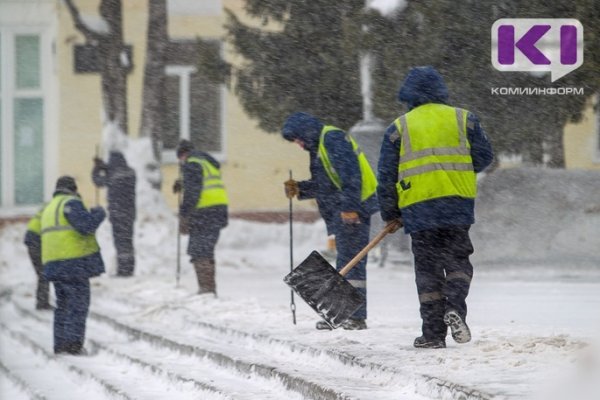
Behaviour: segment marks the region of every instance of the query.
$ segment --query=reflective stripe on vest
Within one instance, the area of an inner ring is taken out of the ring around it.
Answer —
[[[376,178],[365,155],[360,149],[358,145],[350,135],[346,134],[351,144],[358,161],[361,174],[361,201],[364,201],[369,198],[375,193],[377,185]],[[334,126],[324,126],[321,133],[318,150],[318,155],[328,176],[333,184],[340,190],[342,189],[342,183],[340,177],[333,167],[324,144],[326,134],[331,131],[337,130],[342,131]]]
[[[228,205],[228,197],[221,176],[219,169],[217,168],[207,160],[196,157],[189,157],[187,162],[196,163],[202,167],[203,173],[203,186],[196,205],[196,208],[203,208],[220,205]]]
[[[429,103],[416,108],[394,121],[396,127],[401,136],[400,158],[397,188],[400,208],[406,207],[412,204],[438,198],[452,196],[474,199],[476,195],[476,180],[466,130],[468,111],[441,104]]]
[[[27,231],[29,231],[38,235],[42,234],[41,233],[41,216],[43,211],[42,207],[29,221],[27,227]]]
[[[69,195],[59,195],[54,197],[50,203],[44,208],[41,218],[42,263],[45,264],[52,261],[67,260],[81,258],[95,253],[99,251],[99,247],[94,234],[83,235],[73,228],[64,215],[64,208],[66,203],[72,200],[81,201],[78,197]]]

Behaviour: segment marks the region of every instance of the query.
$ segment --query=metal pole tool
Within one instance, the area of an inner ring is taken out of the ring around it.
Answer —
[[[294,266],[293,253],[293,213],[292,196],[289,199],[289,219],[290,241],[290,272],[292,272]],[[296,307],[294,299],[294,292],[295,291],[291,290],[291,300],[290,307],[292,312],[293,322],[296,326]],[[292,180],[292,172],[293,171],[289,170],[289,179]]]

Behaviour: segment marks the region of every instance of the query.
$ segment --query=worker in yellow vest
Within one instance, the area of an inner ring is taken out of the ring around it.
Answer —
[[[337,248],[336,268],[340,270],[362,249],[369,243],[370,217],[379,210],[376,191],[377,181],[365,155],[351,136],[337,127],[326,125],[314,116],[303,112],[296,112],[287,117],[282,130],[282,136],[287,140],[295,143],[309,153],[311,179],[298,182],[291,179],[285,182],[285,192],[288,199],[297,196],[299,200],[316,199],[319,211],[326,224],[329,233],[335,235]],[[367,257],[365,257],[345,276],[349,283],[367,297],[367,275],[366,271]],[[359,330],[366,329],[367,307],[366,303],[341,325],[345,330]],[[331,329],[330,325],[324,321],[318,321],[315,329],[324,330]]]
[[[399,117],[389,126],[382,142],[378,172],[378,192],[382,218],[397,228],[402,227],[411,236],[423,334],[415,339],[414,346],[418,348],[445,348],[447,331],[450,326],[453,339],[460,344],[471,340],[471,334],[466,321],[467,309],[466,300],[474,271],[468,257],[474,252],[468,231],[474,222],[474,204],[477,191],[475,174],[484,170],[493,160],[492,148],[477,117],[467,110],[447,105],[448,91],[441,75],[431,66],[412,68],[397,94],[399,101],[408,105],[409,112]]]
[[[187,251],[190,256],[196,273],[199,290],[197,294],[212,294],[216,296],[216,268],[215,249],[221,230],[228,225],[228,197],[220,172],[220,163],[207,153],[195,150],[193,143],[187,140],[182,140],[178,146],[176,152],[182,171],[183,181],[174,185],[174,192],[183,191],[183,198],[179,211],[181,234],[190,234]]]
[[[49,282],[43,277],[43,267],[41,257],[41,217],[44,207],[42,207],[29,221],[27,227],[24,242],[27,247],[29,256],[37,276],[36,305],[36,310],[48,310],[52,309],[49,300]]]
[[[86,323],[90,301],[90,286],[89,279],[105,272],[104,264],[101,256],[100,249],[95,237],[95,232],[107,214],[102,207],[95,207],[88,211],[82,201],[74,178],[62,175],[57,181],[53,197],[44,210],[41,217],[42,262],[44,267],[44,277],[54,285],[56,297],[56,307],[54,313],[54,354],[63,354],[82,355],[86,354],[84,346]]]

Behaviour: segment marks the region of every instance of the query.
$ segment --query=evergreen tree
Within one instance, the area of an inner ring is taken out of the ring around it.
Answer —
[[[362,109],[358,60],[358,52],[355,42],[358,32],[356,21],[364,6],[364,0],[342,0],[338,1],[322,0],[246,0],[245,11],[252,17],[260,18],[263,26],[255,28],[241,22],[239,18],[230,12],[226,27],[230,39],[237,51],[246,61],[240,68],[233,70],[235,91],[249,115],[257,119],[260,128],[272,132],[278,132],[287,114],[296,111],[309,112],[332,124],[347,129],[360,119]]]
[[[443,74],[449,87],[451,104],[469,109],[479,115],[498,153],[521,154],[524,159],[535,164],[543,164],[545,154],[550,157],[549,166],[564,167],[563,130],[566,122],[579,120],[590,97],[600,91],[600,3],[596,0],[581,0],[554,2],[535,0],[524,2],[517,0],[470,0],[459,2],[452,0],[409,0],[405,9],[391,18],[384,18],[375,11],[364,12],[364,0],[346,0],[333,2],[326,0],[246,0],[245,9],[249,16],[261,19],[263,26],[256,28],[244,24],[230,12],[227,28],[231,42],[246,61],[235,73],[235,90],[247,112],[259,121],[260,128],[273,132],[278,131],[286,115],[294,111],[307,111],[346,129],[361,119],[361,102],[358,60],[360,49],[371,49],[376,59],[376,69],[373,73],[375,114],[389,122],[405,111],[397,102],[396,97],[399,86],[411,66],[433,65]],[[585,28],[585,61],[582,67],[551,84],[548,75],[540,76],[518,72],[501,72],[494,69],[491,62],[491,26],[499,18],[549,18],[578,18]],[[560,96],[501,96],[490,93],[492,87],[583,87],[586,95]]]

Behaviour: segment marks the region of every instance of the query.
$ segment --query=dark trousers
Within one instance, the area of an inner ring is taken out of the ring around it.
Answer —
[[[221,228],[209,225],[203,225],[196,223],[191,223],[190,226],[189,240],[187,252],[190,256],[192,261],[205,260],[215,260],[215,249],[220,233]]]
[[[54,352],[69,351],[77,351],[82,348],[85,338],[86,321],[90,303],[90,285],[88,279],[73,281],[54,281],[57,306],[54,312]]]
[[[339,271],[359,252],[369,243],[370,221],[370,217],[361,219],[361,223],[355,225],[351,224],[337,223],[335,227],[336,247],[337,251],[336,268]],[[366,282],[367,278],[366,270],[367,257],[365,256],[356,266],[349,271],[345,278],[348,281],[364,295],[366,300],[367,292]],[[352,318],[357,319],[367,319],[367,305],[365,300],[365,304],[353,314]]]
[[[473,273],[473,268],[468,258],[473,252],[473,247],[469,235],[470,226],[466,225],[422,231],[411,233],[412,247],[414,258],[416,281],[420,304],[420,312],[422,320],[422,332],[425,337],[432,338],[444,339],[447,332],[447,327],[443,321],[444,313],[449,309],[454,309],[465,319],[467,312],[466,298],[468,294]]]
[[[33,246],[28,246],[28,253],[32,264],[35,270],[37,277],[36,302],[36,308],[40,309],[49,308],[49,283],[43,276],[43,266],[41,260],[41,248]]]
[[[113,238],[117,256],[117,275],[124,276],[129,276],[133,275],[135,262],[133,242],[133,236],[134,232],[133,221],[126,221],[112,220],[111,221],[113,232]]]

